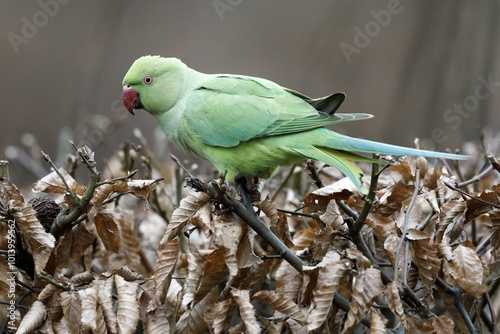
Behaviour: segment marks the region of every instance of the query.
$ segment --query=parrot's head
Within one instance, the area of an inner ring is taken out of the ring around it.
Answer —
[[[154,115],[158,115],[171,109],[181,95],[187,66],[178,59],[174,58],[165,58],[158,56],[143,56],[134,62],[126,74],[123,80],[123,89],[122,94],[123,104],[130,113],[134,114],[134,109],[143,109]]]

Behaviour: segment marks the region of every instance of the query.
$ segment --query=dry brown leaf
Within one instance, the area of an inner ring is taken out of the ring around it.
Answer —
[[[392,312],[400,318],[400,320],[406,329],[408,329],[408,325],[406,317],[404,311],[403,305],[399,294],[398,283],[397,281],[394,281],[388,284],[387,284],[384,291],[384,295],[389,307]]]
[[[324,323],[330,312],[334,295],[338,288],[342,277],[345,271],[350,268],[351,264],[350,261],[341,258],[337,252],[333,251],[327,253],[321,262],[317,265],[318,271],[317,283],[313,291],[313,300],[309,309],[307,320],[309,330],[314,330],[320,328]],[[305,270],[306,272],[310,270]]]
[[[140,274],[131,270],[128,266],[124,266],[119,268],[111,270],[101,274],[101,276],[107,277],[111,277],[113,275],[119,275],[123,278],[128,281],[140,281],[144,280],[144,277]]]
[[[285,315],[293,319],[303,326],[306,322],[305,314],[304,315],[298,305],[291,299],[279,293],[272,291],[265,290],[261,290],[253,295],[252,299],[253,298],[257,299],[263,302]]]
[[[406,182],[412,181],[414,178],[414,161],[409,161],[409,157],[401,157],[398,162],[397,162],[393,164],[389,165],[388,169],[398,173],[402,176],[403,180]]]
[[[65,333],[70,333],[72,334],[65,318],[61,318],[60,321],[54,323],[53,321],[52,325],[54,333],[60,334]]]
[[[54,285],[50,284],[47,284],[39,294],[38,296],[38,300],[43,303],[45,304],[49,302],[49,301],[56,292],[60,291],[59,288]]]
[[[148,312],[158,307],[164,303],[166,295],[170,285],[172,276],[178,259],[179,249],[179,239],[175,239],[161,243],[157,251],[157,258],[155,271],[153,277],[155,284],[155,293],[148,309]]]
[[[115,208],[117,214],[116,218],[120,228],[121,244],[121,250],[127,258],[127,266],[137,271],[142,269],[141,259],[139,254],[142,250],[136,230],[134,228],[134,213],[132,210],[124,209],[120,207]]]
[[[11,203],[15,205],[16,209],[13,214],[15,223],[34,260],[36,274],[44,270],[51,253],[55,246],[55,239],[49,232],[48,234],[38,220],[36,212],[30,205],[23,201],[24,202]]]
[[[106,323],[104,315],[103,310],[100,304],[97,304],[96,313],[97,314],[96,321],[96,330],[93,332],[96,333],[115,333],[113,332],[108,330],[108,328],[106,325]]]
[[[0,183],[0,203],[1,203],[3,207],[8,207],[10,202],[14,203],[14,205],[17,205],[25,201],[23,196],[16,186],[11,182],[7,180],[1,180]]]
[[[97,276],[93,273],[88,271],[86,271],[75,275],[71,277],[70,282],[74,284],[87,284],[94,280],[96,277]]]
[[[227,317],[227,313],[232,302],[232,299],[227,299],[216,303],[205,313],[204,317],[206,322],[211,330],[214,334],[225,333],[223,332],[228,329],[224,325]]]
[[[71,333],[78,333],[81,322],[82,305],[77,292],[75,291],[64,291],[60,294],[61,296],[61,305],[63,310],[64,316]]]
[[[56,252],[56,264],[58,268],[64,268],[68,266],[68,261],[70,260],[77,263],[81,261],[82,256],[87,248],[92,245],[95,239],[95,235],[87,230],[84,223],[82,221],[71,229],[66,231],[64,235],[58,241]]]
[[[437,245],[430,242],[430,236],[426,239],[421,239],[409,242],[411,247],[412,247],[414,255],[414,259],[417,265],[419,276],[422,282],[423,290],[430,307],[434,307],[434,300],[432,290],[435,280],[439,275],[441,267],[441,260],[438,255]]]
[[[437,182],[440,178],[443,173],[444,166],[443,168],[442,166],[430,170],[425,176],[423,182],[424,187],[428,188],[429,189],[435,189],[439,186]]]
[[[224,254],[225,250],[222,248],[217,248],[208,255],[207,254],[206,260],[204,266],[203,276],[198,289],[194,297],[194,304],[198,303],[208,293],[216,286],[227,277],[229,273],[225,260]]]
[[[161,242],[162,243],[172,239],[183,229],[190,220],[193,215],[200,209],[210,200],[210,196],[203,192],[197,192],[193,190],[188,195],[188,196],[181,200],[179,207],[175,209],[172,215],[170,222],[164,235]]]
[[[342,182],[340,181],[316,190],[306,196],[304,200],[306,206],[307,212],[325,211],[327,207],[331,200],[347,200],[353,193],[357,192],[352,182]]]
[[[365,270],[357,270],[356,278],[351,297],[350,309],[349,309],[342,333],[351,333],[357,325],[365,318],[376,297],[383,292],[384,286],[381,279],[381,275],[379,270],[374,268],[368,268]]]
[[[136,330],[139,318],[139,304],[137,298],[137,293],[138,283],[134,282],[129,282],[119,275],[115,275],[114,277],[116,288],[118,306],[116,312],[117,318],[118,332],[121,334],[129,334],[136,333]]]
[[[282,323],[273,323],[269,320],[266,318],[262,316],[258,316],[260,323],[263,327],[263,332],[265,332],[267,334],[278,334],[282,332],[277,328],[280,326],[279,328],[282,328]]]
[[[366,223],[372,228],[375,235],[380,241],[383,244],[388,236],[393,235],[397,235],[398,229],[395,221],[391,218],[383,216],[375,212],[371,212],[366,219]]]
[[[418,316],[414,315],[410,317],[408,317],[408,322],[409,328],[408,333],[417,334],[436,334],[434,327],[432,324],[432,318],[427,319],[425,322],[421,322],[421,320]]]
[[[182,304],[181,310],[187,310],[188,306],[194,299],[194,295],[202,276],[204,265],[205,259],[200,253],[196,247],[189,245],[187,252],[188,273],[184,283],[182,300]]]
[[[60,295],[61,291],[58,287],[57,291],[54,292],[51,297],[46,304],[48,317],[51,321],[52,322],[57,322],[64,318],[64,315],[61,303],[61,297]]]
[[[333,230],[337,230],[339,231],[347,229],[347,225],[344,222],[344,220],[336,201],[332,199],[328,204],[325,212],[319,218],[326,226],[330,226]]]
[[[81,323],[83,331],[90,330],[96,331],[97,326],[97,290],[93,285],[85,289],[77,291],[80,296],[82,313],[81,314]]]
[[[229,271],[231,275],[236,275],[238,268],[238,261],[236,255],[238,250],[238,246],[242,237],[243,233],[243,229],[239,221],[235,220],[227,220],[219,216],[214,219],[215,222],[214,227],[214,235],[215,233],[214,243],[217,247],[221,247],[225,250],[224,254]]]
[[[476,198],[471,198],[466,201],[466,208],[465,221],[468,222],[473,219],[474,219],[480,215],[490,211],[492,208],[491,204],[486,203],[498,204],[498,197],[496,193],[488,189],[479,194]]]
[[[389,321],[381,315],[375,308],[370,308],[370,334],[387,334],[386,323]]]
[[[153,311],[147,312],[145,326],[145,333],[152,334],[170,334],[170,327],[169,322],[164,309],[163,306],[161,306]]]
[[[311,247],[311,251],[313,259],[318,261],[322,259],[330,249],[333,243],[335,238],[338,234],[338,231],[334,231],[331,226],[328,226],[318,231],[313,240]]]
[[[432,318],[432,324],[436,334],[445,334],[452,333],[455,325],[453,321],[449,318],[443,315],[440,315],[442,316]]]
[[[436,224],[436,233],[435,240],[437,243],[441,243],[444,235],[445,230],[447,229],[448,225],[459,219],[463,220],[464,212],[466,207],[466,203],[461,199],[453,199],[448,201],[441,207],[441,211],[439,215],[438,220]]]
[[[151,193],[155,188],[157,182],[154,180],[128,180],[127,183],[128,191],[129,191],[135,196],[140,199],[147,200],[148,200]]]
[[[104,201],[109,198],[112,194],[117,192],[120,193],[124,193],[128,190],[127,182],[120,180],[113,182],[104,184],[96,188],[93,194],[91,201],[91,205],[96,206],[101,206]]]
[[[279,219],[278,212],[275,204],[270,200],[269,196],[266,197],[266,198],[258,203],[254,205],[263,212],[270,220],[270,224],[271,226],[277,224]]]
[[[423,194],[424,198],[427,202],[433,211],[439,214],[441,210],[438,202],[437,196],[435,191],[425,191]]]
[[[94,218],[94,222],[96,229],[98,235],[107,250],[116,253],[120,250],[121,241],[118,226],[115,220],[118,220],[114,213],[109,211],[101,211],[96,214]]]
[[[276,292],[292,300],[297,301],[299,295],[303,285],[303,275],[300,273],[287,262],[286,261],[282,261],[278,270],[276,274]]]
[[[33,187],[32,191],[36,193],[40,192],[51,193],[66,194],[68,191],[63,181],[59,175],[54,171],[49,174],[35,183]],[[81,196],[85,193],[85,188],[81,185],[75,181],[75,179],[62,167],[58,169],[59,173],[63,176],[70,189],[77,195]]]
[[[16,334],[23,334],[32,333],[43,324],[46,317],[46,307],[42,302],[38,301],[34,301],[29,310],[25,315],[22,320],[17,330]]]
[[[239,243],[237,251],[235,256],[237,261],[238,269],[247,268],[260,264],[262,260],[254,254],[254,240],[256,233],[253,229],[249,228],[247,224],[241,223],[243,230],[243,234]]]
[[[482,261],[473,249],[458,244],[452,255],[449,268],[449,273],[464,290],[476,298],[480,298],[481,294],[489,290],[488,286],[483,285],[483,268]]]
[[[306,248],[311,248],[312,246],[313,240],[315,236],[318,229],[316,228],[306,228],[298,230],[294,235],[293,238],[293,242],[294,246],[293,250],[302,250]]]
[[[399,212],[404,206],[408,204],[415,190],[414,185],[408,185],[400,183],[396,183],[393,188],[380,199],[380,203],[376,207],[378,213],[384,216],[388,217],[396,212]]]
[[[417,196],[416,201],[412,208],[408,212],[408,206],[406,205],[402,207],[400,211],[396,215],[396,224],[401,231],[405,223],[407,224],[407,229],[416,229],[420,223],[422,219],[422,203],[420,200],[421,196]]]
[[[205,297],[190,310],[182,314],[176,325],[176,333],[187,334],[202,334],[206,333],[208,327],[206,322],[204,318],[204,314],[208,312],[213,307],[217,300],[217,287],[214,287]]]
[[[118,329],[117,318],[114,312],[113,296],[114,280],[114,275],[104,280],[97,280],[92,283],[96,288],[98,292],[98,305],[99,305],[103,315],[104,321],[109,332],[113,333],[117,333]],[[99,327],[99,324],[96,326]]]
[[[268,195],[265,200],[262,201],[256,205],[270,220],[270,230],[280,239],[284,242],[287,247],[292,248],[293,244],[291,240],[291,237],[287,220],[287,215],[282,212],[278,212],[275,204],[271,202]]]
[[[244,323],[246,328],[246,332],[252,334],[257,334],[261,332],[260,327],[257,322],[256,318],[255,311],[250,301],[249,291],[245,290],[241,290],[233,288],[231,291],[231,295],[232,295],[238,307],[240,315]]]
[[[398,246],[400,242],[401,238],[396,235],[390,235],[385,241],[383,246],[386,253],[392,264],[395,263]],[[405,251],[405,247],[401,247],[399,257],[399,261],[398,265],[400,269],[404,269],[407,265],[405,262],[405,257],[404,255]],[[410,249],[409,259],[413,258],[412,250]],[[402,273],[402,270],[397,271],[400,277]]]

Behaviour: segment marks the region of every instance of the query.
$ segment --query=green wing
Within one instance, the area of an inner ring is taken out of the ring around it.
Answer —
[[[367,114],[343,114],[331,115],[339,106],[332,102],[339,101],[339,96],[329,100],[329,97],[315,100],[294,91],[287,90],[272,82],[264,79],[242,76],[219,75],[204,83],[192,92],[186,103],[184,117],[187,126],[206,144],[214,146],[232,147],[251,139],[299,132],[313,129],[336,123],[364,119],[373,117]],[[327,112],[318,111],[313,105],[325,108]]]

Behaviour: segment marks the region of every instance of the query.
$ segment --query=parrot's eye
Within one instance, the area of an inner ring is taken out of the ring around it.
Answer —
[[[149,85],[153,83],[153,77],[149,76],[145,76],[143,79],[143,83],[147,85]]]

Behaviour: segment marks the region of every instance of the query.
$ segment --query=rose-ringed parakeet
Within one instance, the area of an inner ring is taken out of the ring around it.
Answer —
[[[134,109],[144,109],[151,114],[169,139],[177,145],[209,161],[230,180],[241,177],[269,176],[278,166],[290,164],[309,159],[315,159],[337,168],[350,179],[359,189],[364,190],[361,178],[363,173],[354,162],[374,160],[357,153],[373,153],[385,155],[404,155],[451,159],[467,159],[467,156],[406,148],[347,136],[329,130],[325,127],[336,123],[372,118],[369,114],[347,114],[335,113],[345,97],[343,93],[336,93],[323,98],[314,99],[265,79],[241,75],[219,74],[204,74],[190,68],[178,59],[155,56],[144,56],[135,61],[123,79],[123,102],[128,111],[132,113]]]

